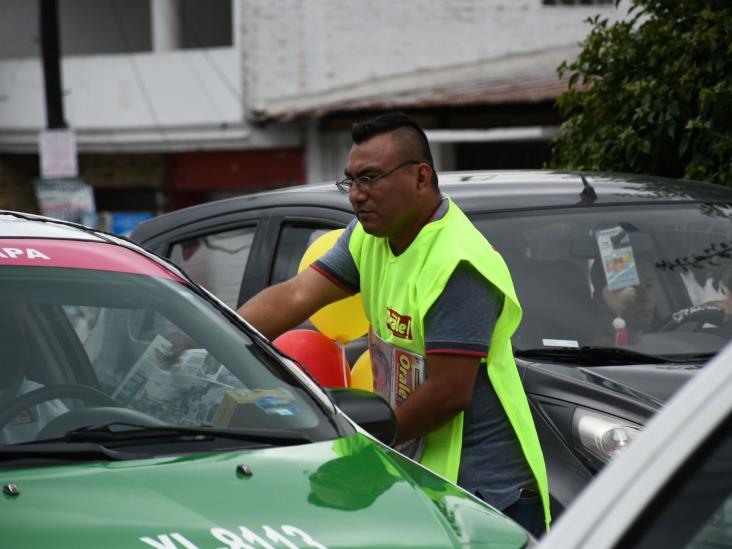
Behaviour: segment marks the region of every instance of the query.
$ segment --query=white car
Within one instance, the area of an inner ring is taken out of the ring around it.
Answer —
[[[539,545],[539,549],[594,549],[685,548],[704,549],[732,547],[732,344],[728,346],[672,398],[664,409],[651,419],[644,430],[623,455],[609,464],[566,511]]]

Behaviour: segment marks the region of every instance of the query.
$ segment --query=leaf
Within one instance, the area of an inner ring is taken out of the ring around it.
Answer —
[[[654,173],[668,169],[668,159],[673,159],[677,174],[732,185],[732,2],[725,0],[628,0],[630,4],[627,19],[610,22],[607,17],[593,16],[588,19],[589,31],[574,62],[559,65],[568,78],[568,89],[557,100],[557,108],[564,119],[563,126],[572,130],[560,132],[552,143],[553,165],[590,166],[618,170]]]

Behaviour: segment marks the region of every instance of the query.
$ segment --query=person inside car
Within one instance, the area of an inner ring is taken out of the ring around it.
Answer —
[[[31,344],[27,334],[29,314],[26,303],[16,303],[0,302],[0,349],[3,349],[3,356],[0,362],[0,403],[11,402],[15,398],[45,386],[29,378],[29,370],[32,359]],[[13,444],[32,440],[49,421],[67,412],[68,408],[59,400],[55,399],[40,403],[21,411],[5,425],[0,427],[0,443]]]
[[[589,344],[597,346],[621,346],[637,344],[645,333],[674,330],[685,331],[695,330],[705,323],[720,326],[728,321],[732,312],[732,300],[712,300],[696,306],[680,309],[666,318],[659,318],[657,312],[657,293],[659,283],[653,258],[648,254],[641,254],[636,259],[635,265],[639,283],[612,290],[608,288],[607,279],[600,259],[595,259],[590,270],[591,281],[594,290],[593,299],[597,307],[596,326],[599,330]]]
[[[369,346],[373,362],[394,382],[385,384],[390,390],[382,396],[396,408],[398,449],[506,513],[535,535],[541,533],[550,520],[546,467],[533,420],[513,357],[510,339],[521,319],[521,311],[505,261],[451,200],[441,194],[424,130],[403,114],[390,113],[352,127],[353,142],[343,178],[336,186],[347,194],[357,216],[332,248],[315,263],[291,279],[260,292],[239,309],[240,315],[271,340],[302,322],[325,305],[360,291],[370,325]]]

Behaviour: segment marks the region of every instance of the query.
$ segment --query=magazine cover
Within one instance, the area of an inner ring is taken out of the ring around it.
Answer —
[[[378,337],[372,330],[369,334],[369,346],[374,382],[374,391],[385,399],[394,409],[403,404],[412,392],[422,383],[424,374],[424,358],[420,355],[395,346]],[[424,437],[394,446],[399,452],[415,460],[419,460],[424,447]]]

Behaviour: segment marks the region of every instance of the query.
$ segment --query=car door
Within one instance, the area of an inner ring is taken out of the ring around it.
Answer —
[[[257,262],[247,271],[241,293],[241,304],[245,301],[268,286],[282,282],[297,274],[300,262],[308,247],[319,237],[331,230],[345,227],[354,215],[350,212],[338,209],[310,206],[287,206],[274,209],[267,217],[267,222],[261,225],[261,237],[258,241]]]
[[[310,244],[327,231],[344,227],[354,217],[350,211],[333,208],[291,205],[242,210],[218,216],[212,215],[183,224],[155,239],[150,249],[170,259],[180,267],[195,281],[205,287],[234,309],[267,286],[283,281],[297,273],[300,260]]]
[[[166,240],[158,242],[154,250],[170,259],[181,268],[195,281],[210,291],[231,307],[236,307],[240,301],[242,286],[245,275],[250,268],[256,273],[257,268],[250,266],[259,262],[256,256],[256,245],[261,229],[267,223],[256,210],[231,213],[220,217],[211,217],[182,226],[168,235]]]
[[[147,236],[145,246],[170,259],[185,271],[192,279],[206,288],[232,308],[236,308],[260,291],[271,285],[281,282],[297,274],[301,259],[308,248],[318,237],[333,229],[344,228],[353,218],[353,212],[345,206],[341,208],[308,204],[279,204],[268,203],[258,208],[249,208],[217,215],[211,203],[202,208],[200,217],[194,219],[195,208],[182,212],[181,217],[185,222],[171,228],[170,222],[157,235]],[[347,344],[346,353],[349,363],[353,364],[366,348],[365,337]],[[311,323],[307,322],[300,327],[314,329]],[[304,201],[300,194],[296,201]]]

